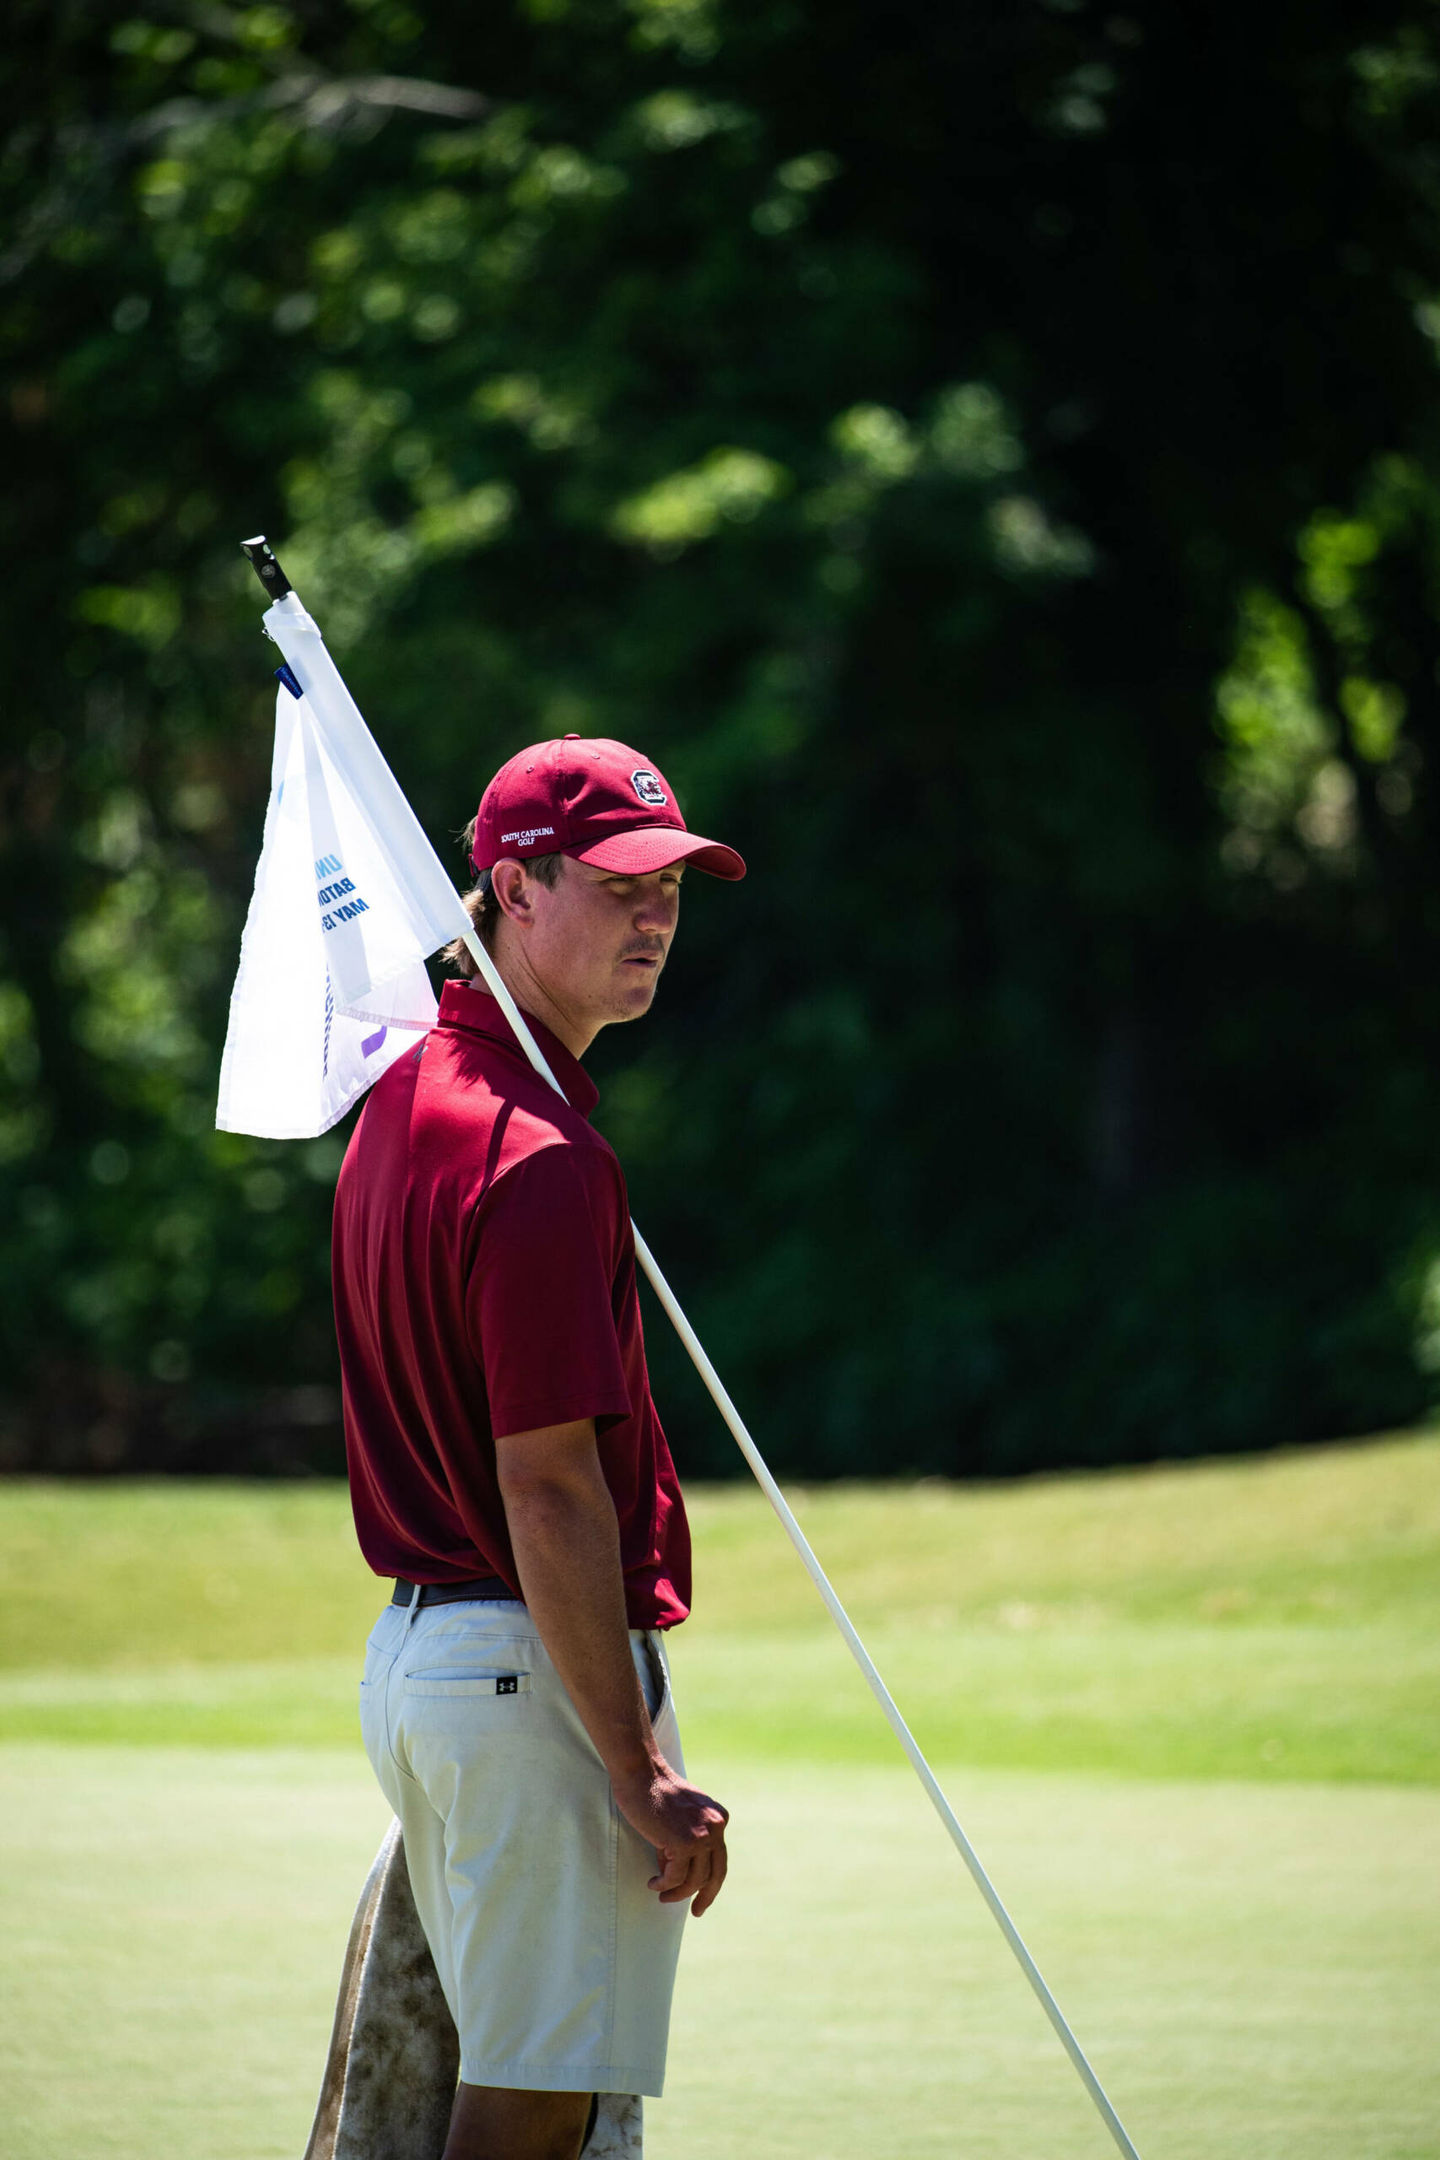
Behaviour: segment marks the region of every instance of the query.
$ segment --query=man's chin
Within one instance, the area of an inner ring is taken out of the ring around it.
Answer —
[[[613,1018],[621,1022],[642,1017],[652,1007],[660,976],[657,972],[638,976],[633,980],[620,984]]]

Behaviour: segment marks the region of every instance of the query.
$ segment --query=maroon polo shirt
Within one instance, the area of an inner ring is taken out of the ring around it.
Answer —
[[[494,999],[464,983],[445,985],[437,1025],[414,1053],[395,1062],[372,1089],[349,1145],[336,1190],[333,1278],[352,1504],[361,1549],[375,1572],[435,1584],[491,1573],[520,1589],[496,1476],[494,1437],[594,1418],[602,1472],[615,1506],[629,1625],[666,1629],[689,1613],[691,1543],[678,1481],[649,1390],[625,1182],[614,1151],[586,1122],[599,1096],[580,1065],[542,1024],[530,1023],[568,1101],[534,1073]]]

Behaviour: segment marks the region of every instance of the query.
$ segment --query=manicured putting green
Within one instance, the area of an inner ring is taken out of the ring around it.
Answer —
[[[1251,1461],[1044,1480],[1007,1488],[837,1487],[796,1495],[802,1518],[1147,2160],[1440,2160],[1440,1439],[1430,1435]],[[350,1911],[387,1816],[357,1747],[354,1705],[360,1646],[382,1594],[357,1557],[340,1487],[10,1482],[0,1489],[0,1634],[1,2160],[298,2160],[311,2116]],[[668,2098],[651,2111],[648,2160],[1101,2160],[1110,2142],[759,1495],[741,1485],[694,1493],[698,1610],[673,1647],[691,1766],[734,1810],[735,1871],[722,1903],[694,1929],[682,1973]]]
[[[952,1796],[1148,2160],[1264,2154],[1267,2160],[1435,2160],[1440,2088],[1432,2015],[1440,1957],[1440,1796],[1416,1791],[1134,1780],[987,1771],[951,1774]],[[6,2159],[299,2160],[314,2101],[350,1908],[387,1816],[362,1762],[332,1751],[225,1751],[13,1744],[0,1750],[6,2013],[0,2024],[0,2153]],[[647,2160],[1098,2160],[1113,2148],[923,1800],[904,1770],[772,1767],[736,1759],[712,1764],[712,1781],[734,1808],[734,1875],[723,1900],[691,1933],[682,1967],[668,2096],[648,2111]]]

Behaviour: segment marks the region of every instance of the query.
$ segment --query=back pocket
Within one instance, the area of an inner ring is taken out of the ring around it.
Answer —
[[[404,1691],[407,1696],[434,1699],[515,1697],[531,1692],[531,1674],[519,1671],[480,1671],[453,1666],[414,1670],[404,1677]]]

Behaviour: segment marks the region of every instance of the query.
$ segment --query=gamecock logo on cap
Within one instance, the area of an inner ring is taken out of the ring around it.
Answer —
[[[637,796],[642,802],[655,806],[667,805],[668,798],[655,772],[648,768],[638,768],[631,774],[631,782]]]

